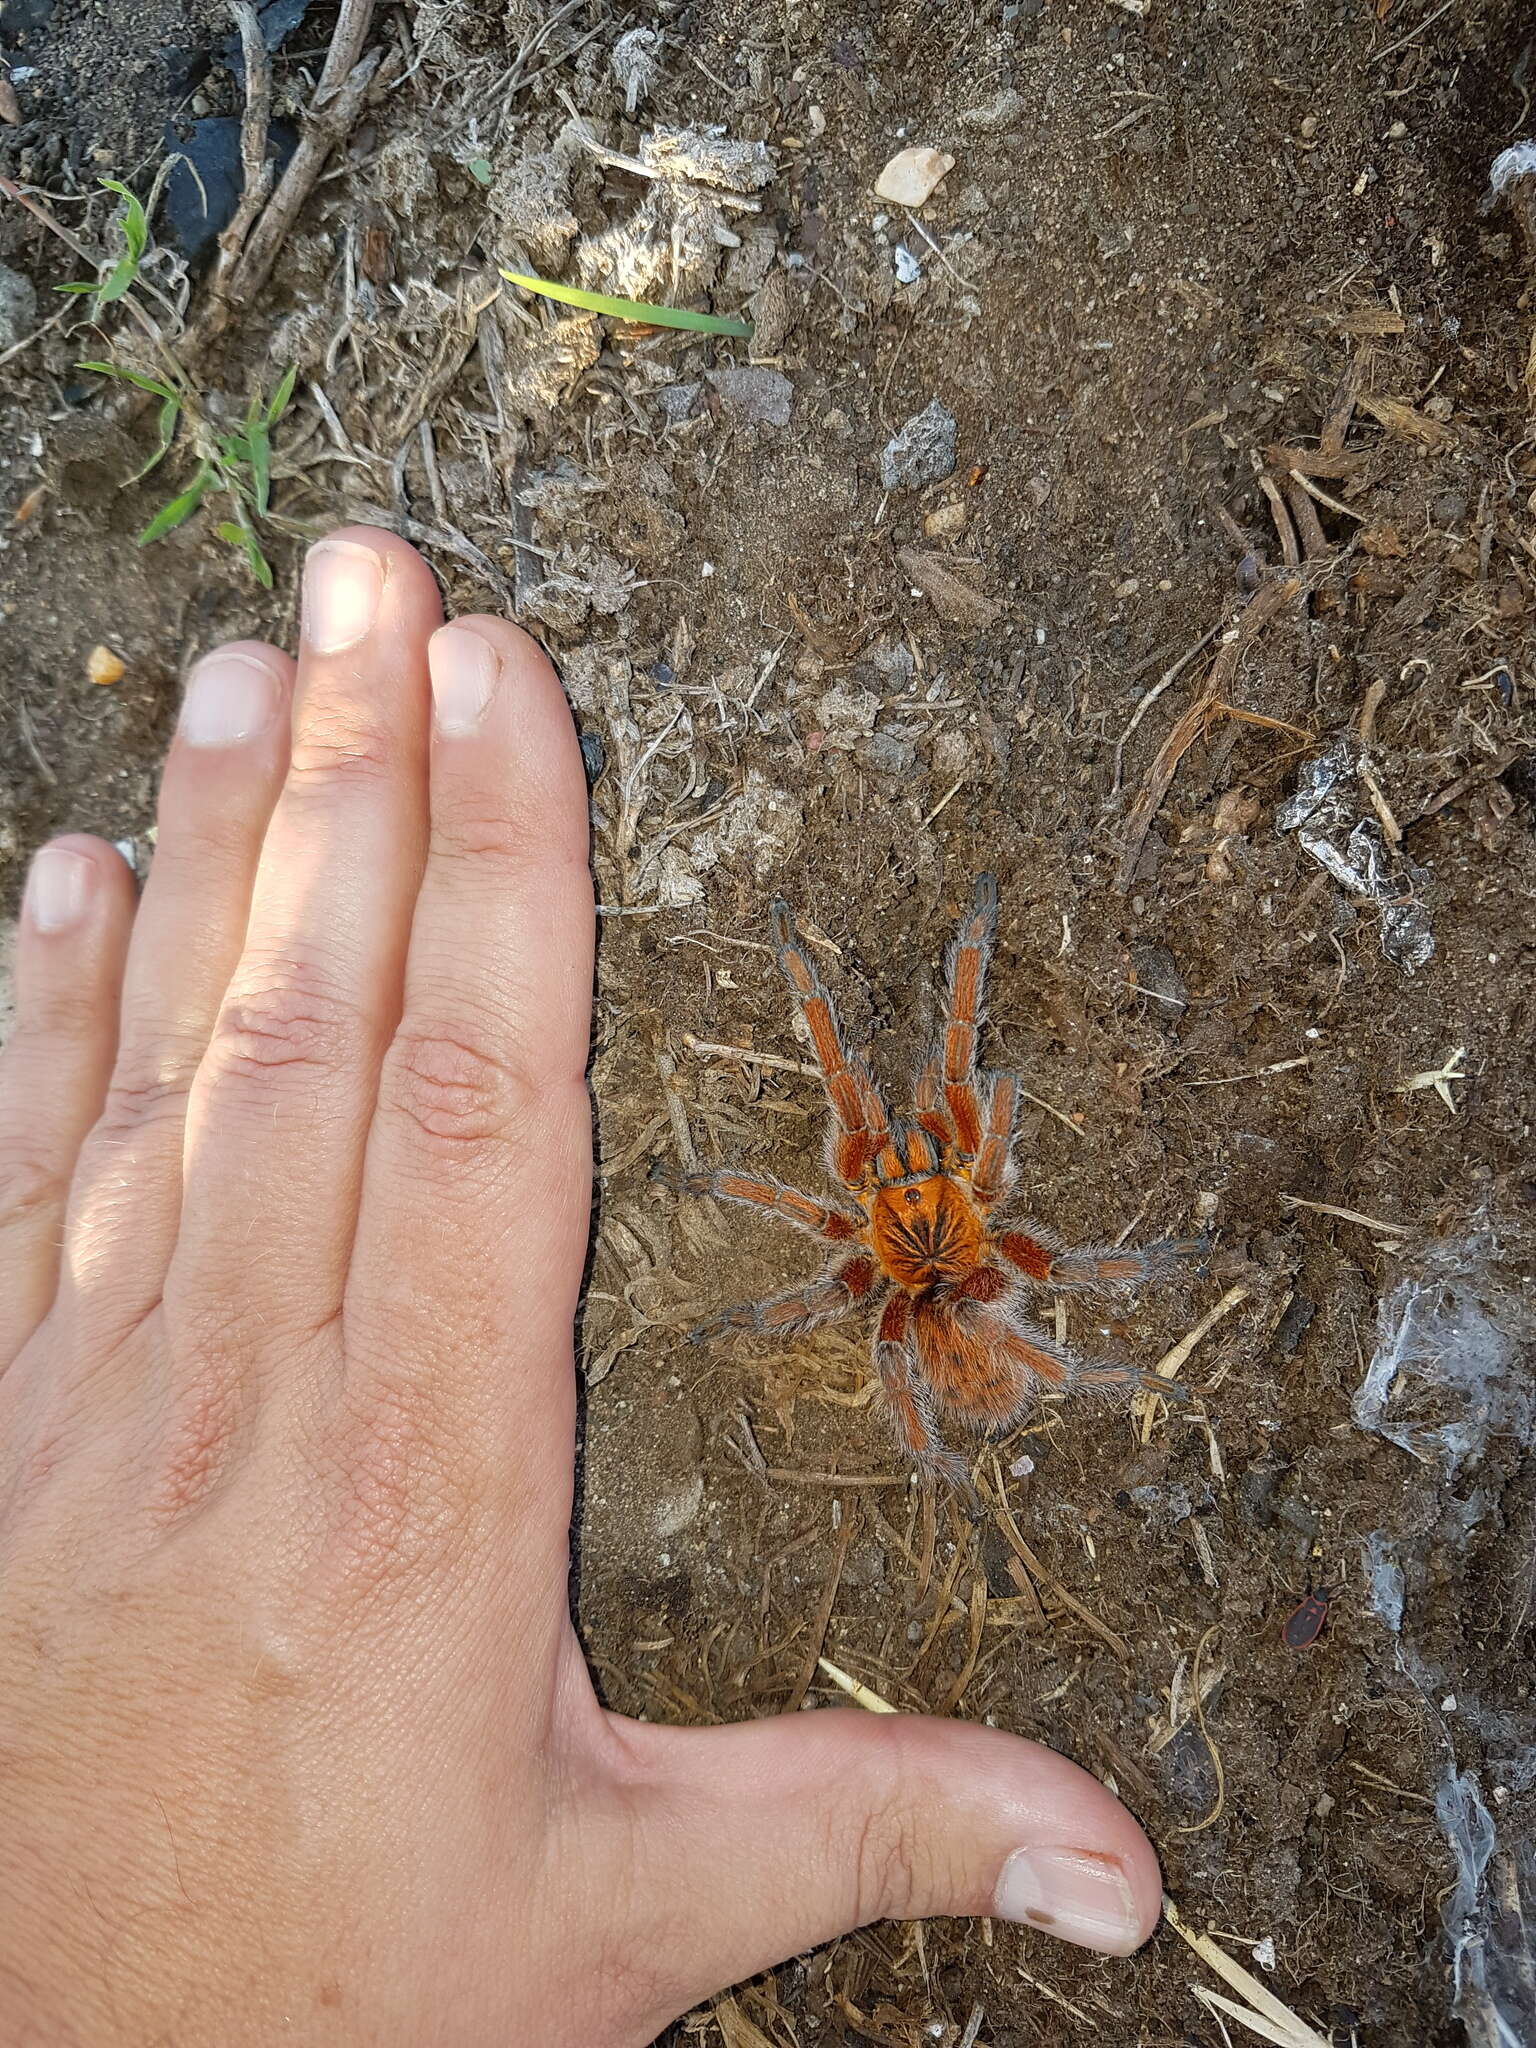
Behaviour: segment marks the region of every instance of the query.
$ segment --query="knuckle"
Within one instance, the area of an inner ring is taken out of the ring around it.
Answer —
[[[354,787],[371,790],[395,777],[400,767],[384,731],[359,718],[355,711],[313,712],[295,738],[290,759],[288,789],[300,795],[324,795]]]
[[[505,1137],[526,1121],[542,1091],[531,1075],[451,1031],[407,1023],[399,1032],[387,1057],[380,1083],[380,1105],[403,1118],[430,1142],[449,1146],[478,1143]]]
[[[0,1233],[61,1207],[66,1198],[69,1176],[57,1158],[21,1139],[11,1141],[0,1139]]]
[[[147,1508],[152,1523],[163,1533],[189,1520],[214,1497],[232,1464],[251,1409],[245,1376],[232,1359],[212,1350],[199,1360],[189,1381],[178,1393],[156,1459]]]
[[[195,1046],[172,1050],[162,1044],[153,1056],[143,1053],[124,1053],[113,1074],[97,1128],[98,1134],[109,1140],[167,1119],[178,1121],[184,1114],[187,1097],[202,1049]]]
[[[434,794],[431,853],[450,861],[468,859],[519,872],[531,872],[539,864],[548,842],[538,830],[536,819],[490,807],[484,793]]]
[[[488,1476],[458,1442],[431,1372],[404,1372],[379,1364],[354,1377],[341,1420],[322,1454],[332,1476],[330,1550],[342,1586],[349,1596],[409,1592],[461,1567],[472,1550],[490,1489]]]
[[[337,996],[322,974],[299,960],[274,964],[269,979],[253,979],[226,1000],[209,1048],[209,1063],[220,1075],[233,1078],[265,1077],[286,1070],[329,1077],[343,1068],[362,1034],[356,1010]]]

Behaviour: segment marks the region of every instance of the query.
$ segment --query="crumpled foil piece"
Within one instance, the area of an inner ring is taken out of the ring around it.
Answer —
[[[1356,902],[1370,904],[1381,912],[1380,936],[1383,955],[1408,974],[1424,967],[1436,951],[1428,913],[1418,898],[1429,874],[1400,853],[1396,873],[1376,819],[1360,815],[1356,776],[1361,757],[1357,742],[1346,736],[1303,767],[1296,792],[1276,813],[1277,830],[1296,833],[1300,845]]]

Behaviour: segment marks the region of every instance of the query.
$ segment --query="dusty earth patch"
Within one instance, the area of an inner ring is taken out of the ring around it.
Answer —
[[[1160,1845],[1171,1895],[1326,2040],[1392,2044],[1531,2038],[1532,1582],[1536,1508],[1529,1388],[1533,927],[1531,286],[1507,217],[1478,211],[1494,155],[1526,129],[1533,44],[1512,4],[985,4],[467,8],[429,0],[374,24],[382,82],[286,240],[269,293],[191,366],[214,420],[296,361],[299,391],[276,436],[268,599],[198,518],[144,553],[133,538],[191,463],[125,490],[153,421],[72,367],[83,354],[142,361],[131,321],[56,325],[2,362],[5,866],[66,824],[149,845],[155,771],[184,661],[219,635],[290,628],[297,541],[340,517],[380,518],[424,545],[457,605],[514,606],[558,656],[586,737],[604,910],[593,1062],[602,1149],[598,1235],[588,1300],[579,1619],[610,1703],[662,1719],[736,1718],[837,1698],[818,1655],[902,1706],[989,1719],[1055,1744],[1113,1780]],[[774,1349],[684,1346],[700,1313],[806,1272],[799,1242],[669,1191],[679,1166],[735,1156],[814,1183],[822,1112],[763,947],[768,896],[794,900],[853,1027],[894,1082],[927,1041],[941,946],[979,868],[1000,874],[1004,909],[988,1054],[1025,1075],[1029,1208],[1075,1239],[1215,1228],[1214,1265],[1101,1332],[1075,1305],[1068,1332],[1149,1364],[1225,1303],[1182,1367],[1193,1401],[1148,1420],[1084,1403],[1050,1411],[980,1461],[991,1516],[975,1529],[902,1479],[851,1327]],[[757,2044],[1221,2041],[1192,1984],[1223,1987],[1168,1930],[1134,1963],[1099,1964],[1014,1930],[955,1923],[869,1929],[682,2022],[678,2038]],[[148,192],[168,117],[241,112],[230,70],[123,72],[106,14],[60,4],[6,48],[23,72],[0,163],[94,251],[116,249],[102,169]],[[753,344],[616,328],[502,288],[498,266],[756,318]],[[30,213],[0,212],[0,260],[36,287],[38,326],[79,263]],[[317,6],[274,62],[274,111],[301,116],[335,19]],[[955,158],[917,214],[872,196],[886,160],[913,145]],[[198,48],[226,24],[166,0],[150,33]],[[1310,1588],[1335,1595],[1317,1643],[1294,1650],[1281,1625]],[[915,466],[883,451],[937,401],[927,438]],[[175,267],[143,304],[175,346]],[[98,642],[128,663],[111,689],[86,680]]]

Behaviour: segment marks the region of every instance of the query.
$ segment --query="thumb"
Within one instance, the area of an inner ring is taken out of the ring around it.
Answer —
[[[624,1749],[639,1769],[629,1788],[636,1866],[655,1895],[686,1915],[687,1938],[675,1947],[689,1981],[680,1985],[678,2010],[781,1960],[875,1919],[976,1914],[1023,1922],[1105,1954],[1128,1955],[1146,1940],[1160,1916],[1161,1884],[1156,1854],[1135,1820],[1095,1778],[1046,1747],[999,1730],[967,1723],[829,1709],[715,1729],[686,1731],[623,1723]]]

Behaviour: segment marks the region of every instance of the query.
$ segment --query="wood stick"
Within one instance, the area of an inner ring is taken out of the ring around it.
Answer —
[[[1172,783],[1182,757],[1201,730],[1212,707],[1230,697],[1239,663],[1259,632],[1290,603],[1302,588],[1302,578],[1289,572],[1260,585],[1242,614],[1232,637],[1223,644],[1215,658],[1201,696],[1182,713],[1155,759],[1144,787],[1131,811],[1117,882],[1118,891],[1125,893],[1134,877],[1146,834]]]

